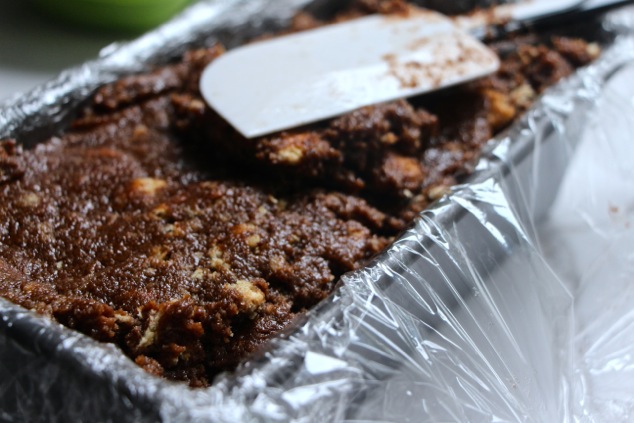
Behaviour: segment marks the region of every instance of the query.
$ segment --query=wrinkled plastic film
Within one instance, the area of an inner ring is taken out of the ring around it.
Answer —
[[[422,246],[432,241],[432,245],[423,249],[431,258],[408,268],[409,279],[405,285],[408,295],[419,295],[430,298],[418,313],[403,309],[402,301],[387,299],[385,306],[389,313],[410,336],[410,351],[395,361],[406,363],[402,371],[390,378],[387,385],[380,384],[376,397],[383,399],[383,408],[367,407],[358,409],[367,418],[378,414],[387,420],[392,415],[403,420],[413,420],[415,416],[425,417],[421,421],[487,421],[496,419],[514,421],[523,415],[539,416],[536,405],[540,403],[551,409],[542,416],[555,415],[557,384],[548,383],[539,391],[529,369],[534,358],[525,343],[541,332],[543,345],[533,345],[533,353],[552,358],[545,364],[560,369],[562,365],[548,349],[550,336],[563,335],[560,328],[553,330],[543,323],[544,315],[531,312],[540,306],[537,285],[517,284],[517,271],[521,270],[526,282],[541,281],[551,289],[565,311],[570,300],[560,288],[517,228],[515,219],[506,206],[502,192],[495,183],[489,182],[469,189],[472,199],[453,199],[448,207],[457,204],[465,213],[461,224],[446,228],[435,228],[434,216],[425,216],[417,228]],[[433,281],[440,279],[447,283],[452,296],[439,296]],[[432,327],[427,326],[428,319],[420,318],[425,312],[438,317],[439,322]],[[521,308],[506,308],[511,297],[523,298]],[[481,189],[489,199],[497,198],[491,203],[476,199]],[[532,319],[519,318],[518,314],[533,314]]]
[[[634,181],[633,147],[632,143],[634,92],[630,83],[634,70],[631,65],[622,69],[611,78],[582,138],[563,183],[561,192],[540,234],[544,251],[553,267],[575,295],[576,330],[574,344],[576,356],[573,384],[575,404],[573,409],[575,422],[630,421],[634,415],[634,359],[632,341],[634,337],[634,291],[631,285],[634,280],[634,196],[631,188]],[[629,16],[615,16],[621,21]]]
[[[600,205],[599,199],[559,200],[546,225],[555,225],[578,212],[580,224],[590,227],[588,241],[604,240],[609,248],[593,254],[606,260],[591,260],[571,283],[549,252],[563,243],[554,229],[546,239],[536,222],[546,215],[582,129],[592,124],[595,107],[603,101],[609,76],[632,58],[632,42],[624,37],[588,68],[548,92],[518,124],[492,142],[470,183],[453,188],[452,193],[426,212],[390,248],[367,267],[345,276],[335,294],[312,311],[298,328],[271,343],[268,350],[230,375],[221,376],[211,388],[195,390],[148,375],[111,346],[98,343],[0,299],[0,396],[3,421],[26,421],[46,418],[51,421],[131,421],[418,421],[600,421],[606,411],[616,421],[632,412],[625,390],[606,403],[615,385],[626,388],[631,371],[631,306],[626,283],[633,267],[626,226],[633,207],[626,201],[608,209],[608,223],[621,222],[622,227],[605,229],[584,205]],[[16,101],[0,115],[0,133],[27,138],[56,130],[66,117],[67,104],[79,104],[95,86],[177,54],[188,46],[277,27],[309,0],[266,5],[261,2],[207,2],[193,7],[184,21],[178,20],[133,43],[109,48],[101,59],[69,73],[20,102]],[[619,164],[620,179],[632,181],[626,155],[617,152],[613,131],[633,124],[625,117],[600,135]],[[599,302],[596,283],[605,267],[618,268],[617,283],[599,291],[610,298]],[[616,319],[601,316],[607,302],[618,311]],[[619,104],[633,104],[626,95]],[[627,29],[626,17],[617,24]],[[564,238],[573,245],[578,238]]]

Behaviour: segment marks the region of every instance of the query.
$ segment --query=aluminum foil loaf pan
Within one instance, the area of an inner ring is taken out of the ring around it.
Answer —
[[[490,141],[472,177],[419,216],[391,247],[361,270],[345,275],[333,294],[305,316],[294,329],[270,342],[267,348],[232,374],[220,375],[210,388],[196,389],[148,375],[110,344],[101,344],[0,298],[0,421],[194,421],[198,422],[273,421],[565,421],[570,415],[569,381],[573,372],[570,345],[573,300],[567,290],[547,266],[534,240],[535,223],[549,209],[577,139],[607,80],[621,65],[634,59],[634,44],[626,34],[630,25],[620,20],[622,34],[615,38],[596,62],[547,91],[527,114],[503,134]],[[133,42],[107,48],[99,59],[63,73],[59,78],[22,97],[0,104],[0,138],[13,137],[28,147],[64,128],[74,113],[98,86],[171,60],[189,48],[221,41],[230,48],[255,35],[284,27],[298,9],[306,7],[317,13],[327,13],[335,1],[290,0],[273,2],[255,0],[218,0],[197,3],[175,20]]]

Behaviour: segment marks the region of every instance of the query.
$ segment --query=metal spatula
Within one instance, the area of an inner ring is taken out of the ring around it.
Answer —
[[[587,10],[592,4],[603,9],[633,1],[613,0],[531,0],[517,5],[498,8],[495,14],[487,14],[489,22],[476,15],[453,20],[434,12],[414,8],[405,16],[391,16],[375,15],[252,44],[230,51],[210,64],[201,77],[201,91],[207,103],[245,136],[251,138],[333,117],[364,106],[420,94],[476,79],[496,71],[499,65],[498,57],[470,33],[481,34],[485,26],[491,24],[491,17],[499,17],[511,30],[519,24],[533,25],[542,18],[568,15],[574,11]]]

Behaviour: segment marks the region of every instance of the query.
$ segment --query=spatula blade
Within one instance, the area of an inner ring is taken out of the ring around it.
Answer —
[[[364,106],[416,95],[479,78],[496,71],[499,66],[499,58],[477,39],[457,29],[451,20],[437,13],[418,9],[405,16],[388,16],[376,15],[256,43],[230,51],[210,64],[203,73],[201,80],[201,91],[207,103],[245,136],[251,138],[337,116]]]

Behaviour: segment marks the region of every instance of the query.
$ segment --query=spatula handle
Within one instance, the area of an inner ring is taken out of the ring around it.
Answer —
[[[532,29],[544,29],[571,23],[578,22],[598,16],[612,9],[631,4],[634,4],[634,0],[586,0],[556,11],[551,11],[542,15],[531,15],[524,18],[514,19],[508,22],[501,24],[489,25],[485,27],[473,28],[469,31],[474,35],[481,39],[497,39],[513,33],[523,32]]]
[[[586,0],[577,7],[541,17],[537,17],[523,22],[524,25],[539,26],[545,26],[558,25],[563,23],[578,22],[591,17],[597,16],[610,10],[616,8],[630,4],[634,4],[634,0]]]

